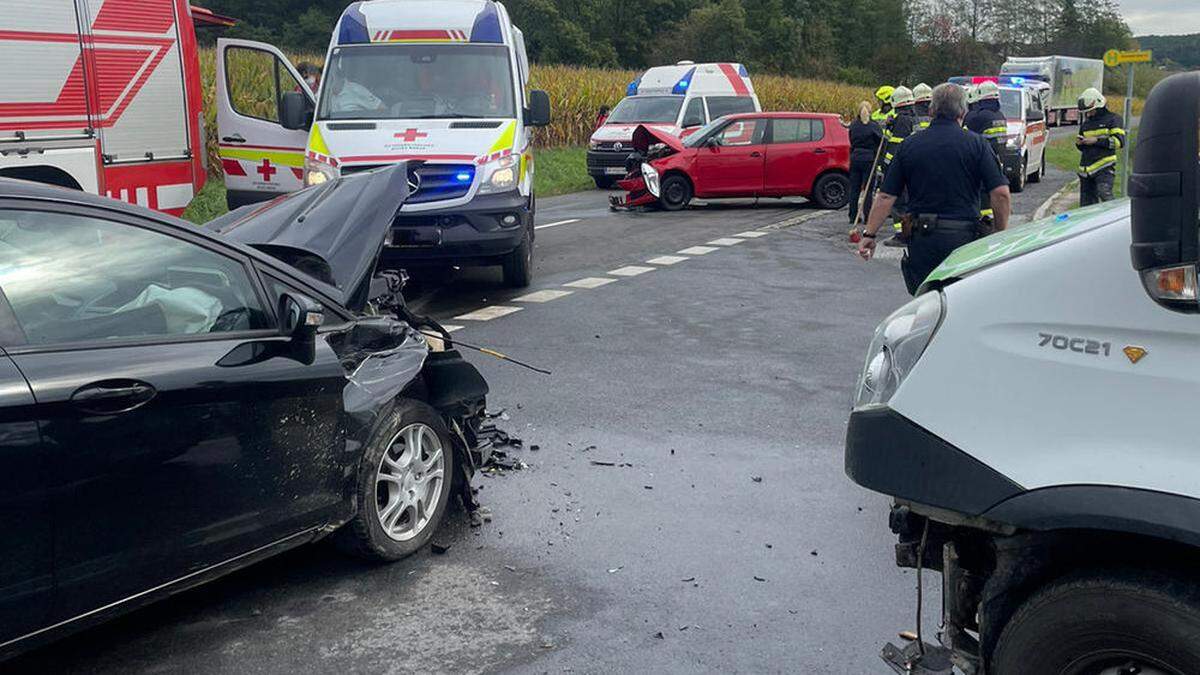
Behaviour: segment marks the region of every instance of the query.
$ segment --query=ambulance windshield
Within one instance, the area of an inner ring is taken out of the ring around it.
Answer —
[[[508,119],[517,117],[510,56],[506,47],[489,45],[455,45],[397,44],[348,47],[338,47],[331,55],[321,96],[318,120],[376,119],[499,118]]]
[[[623,99],[613,110],[607,121],[610,124],[624,124],[651,123],[674,124],[677,120],[683,102],[684,96],[634,96]]]
[[[1022,101],[1022,94],[1021,90],[1015,89],[1001,89],[1001,109],[1002,113],[1007,119],[1014,120],[1019,120],[1023,118]]]

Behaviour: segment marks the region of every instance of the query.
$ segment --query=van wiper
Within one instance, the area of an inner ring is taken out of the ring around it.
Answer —
[[[411,119],[487,119],[483,116],[477,115],[455,114],[436,114],[432,115],[425,115],[415,117]]]

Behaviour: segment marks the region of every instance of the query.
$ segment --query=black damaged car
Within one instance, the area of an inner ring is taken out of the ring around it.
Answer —
[[[476,369],[451,350],[434,351],[423,334],[441,332],[436,323],[413,317],[404,304],[400,276],[375,269],[384,241],[407,191],[403,164],[385,170],[353,176],[229,214],[204,229],[167,216],[107,199],[30,183],[0,179],[0,532],[0,658],[328,535],[345,550],[376,560],[397,560],[422,548],[436,531],[455,490],[469,494],[469,475],[482,458],[476,441],[488,387]]]

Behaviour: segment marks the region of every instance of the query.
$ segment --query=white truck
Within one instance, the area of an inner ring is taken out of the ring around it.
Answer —
[[[529,89],[529,66],[522,32],[513,25],[503,4],[490,0],[376,0],[349,4],[334,29],[319,91],[313,94],[280,50],[268,44],[239,40],[218,40],[216,104],[222,163],[231,208],[400,162],[410,163],[409,197],[396,219],[381,261],[389,267],[472,265],[500,265],[507,286],[522,287],[532,283],[535,210],[533,130],[550,122],[550,102],[546,92]]]
[[[1104,63],[1099,59],[1052,55],[1031,57],[1009,57],[1001,67],[1000,74],[1002,79],[1011,84],[1020,85],[1025,80],[1037,80],[1049,84],[1050,88],[1046,106],[1047,123],[1051,126],[1079,123],[1077,102],[1083,91],[1089,88],[1103,89]]]
[[[869,349],[847,429],[845,472],[858,484],[893,497],[890,527],[898,535],[897,565],[942,572],[940,647],[915,639],[903,647],[885,646],[883,658],[898,673],[990,675],[1180,675],[1200,673],[1200,459],[1193,422],[1200,381],[1200,72],[1177,75],[1159,82],[1146,101],[1127,199],[1096,205],[1007,230],[958,249],[925,280],[915,299],[880,323]]]

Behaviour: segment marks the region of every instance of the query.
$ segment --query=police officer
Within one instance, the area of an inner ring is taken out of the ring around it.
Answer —
[[[1002,153],[1007,135],[1007,120],[1000,108],[1000,90],[996,83],[988,81],[980,84],[976,90],[977,105],[975,110],[967,114],[963,125],[970,131],[981,136],[987,141],[993,152],[998,165],[1002,166]],[[980,218],[986,228],[994,223],[994,215],[990,203],[990,194],[986,191],[982,191],[980,201]]]
[[[905,140],[914,133],[917,123],[914,106],[915,101],[911,90],[902,85],[894,89],[891,97],[893,116],[884,127],[884,146],[877,175],[877,185],[881,183],[893,159]],[[895,205],[893,216],[894,236],[886,241],[887,246],[902,246],[906,243],[902,235],[903,226],[902,219],[905,213],[906,201],[902,193]]]
[[[922,130],[927,128],[931,122],[931,118],[929,114],[929,107],[932,94],[932,88],[924,82],[918,84],[912,89],[914,101],[914,114],[917,120],[916,129]]]
[[[875,96],[879,103],[879,107],[871,114],[871,119],[882,126],[888,122],[893,115],[893,111],[891,102],[891,98],[894,91],[894,87],[887,85],[882,85],[875,91]]]
[[[1078,99],[1078,107],[1083,118],[1075,145],[1082,152],[1078,172],[1080,179],[1080,205],[1085,206],[1112,199],[1117,153],[1126,141],[1122,117],[1108,110],[1104,96],[1094,88],[1087,88]]]
[[[914,293],[927,276],[956,248],[978,237],[978,197],[981,185],[990,192],[997,230],[1007,228],[1011,204],[1008,183],[986,141],[974,134],[964,133],[961,127],[967,111],[965,92],[957,85],[946,83],[934,88],[930,111],[933,118],[929,129],[906,140],[894,158],[874,203],[859,246],[859,254],[868,261],[874,254],[877,233],[900,194],[908,190],[909,210],[916,217],[902,268],[908,292]]]

